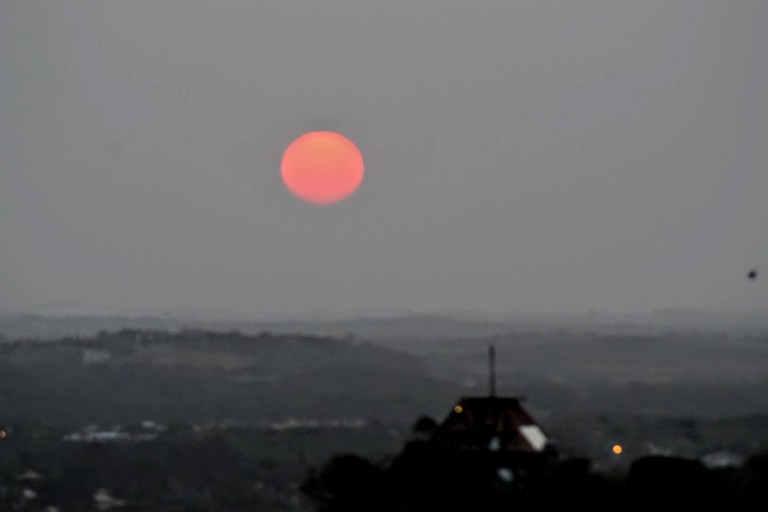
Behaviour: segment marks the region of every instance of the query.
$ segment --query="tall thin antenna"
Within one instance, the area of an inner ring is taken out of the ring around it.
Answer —
[[[495,349],[494,345],[490,345],[489,348],[489,395],[494,398],[496,394],[496,382],[495,359]]]

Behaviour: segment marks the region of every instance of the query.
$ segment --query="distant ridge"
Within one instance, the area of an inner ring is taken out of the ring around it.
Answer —
[[[275,320],[234,317],[208,316],[191,312],[130,315],[104,314],[53,315],[18,313],[0,313],[0,336],[9,339],[19,338],[50,339],[65,336],[92,336],[101,331],[113,331],[125,328],[174,330],[192,328],[226,331],[235,330],[255,334],[265,331],[277,333],[303,333],[375,340],[398,339],[458,339],[491,337],[516,332],[554,332],[566,330],[573,332],[661,332],[670,330],[733,333],[764,333],[768,331],[768,312],[710,311],[687,309],[664,309],[653,312],[637,314],[593,312],[575,314],[513,313],[508,315],[475,313],[420,313],[386,316],[363,316],[327,319],[285,319]]]

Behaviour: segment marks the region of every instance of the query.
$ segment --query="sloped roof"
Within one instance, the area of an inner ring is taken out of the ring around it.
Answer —
[[[458,449],[536,453],[544,451],[549,443],[548,437],[528,412],[522,407],[520,398],[488,396],[490,397],[463,397],[455,404],[453,409],[433,433],[433,439]]]

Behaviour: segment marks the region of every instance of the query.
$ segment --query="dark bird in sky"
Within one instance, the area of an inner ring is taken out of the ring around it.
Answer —
[[[758,273],[756,269],[752,269],[748,271],[747,276],[750,280],[755,280],[758,274]]]

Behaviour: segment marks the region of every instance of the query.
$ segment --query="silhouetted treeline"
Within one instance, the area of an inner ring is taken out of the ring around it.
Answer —
[[[696,460],[670,456],[645,456],[637,459],[624,471],[595,471],[588,459],[579,458],[556,461],[549,470],[519,480],[511,479],[493,465],[467,464],[463,455],[445,451],[429,441],[412,441],[397,457],[387,461],[372,461],[354,454],[342,454],[335,456],[309,475],[301,490],[314,501],[317,512],[349,512],[363,510],[375,512],[472,512],[594,510],[700,510],[719,508],[726,510],[761,510],[768,506],[768,454],[755,455],[740,467],[709,469]]]

